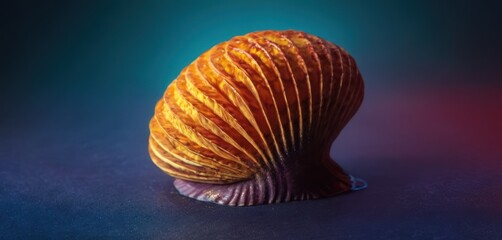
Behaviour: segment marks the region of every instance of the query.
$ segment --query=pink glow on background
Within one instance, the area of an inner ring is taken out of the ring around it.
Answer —
[[[468,86],[442,87],[435,86],[434,88],[423,87],[383,89],[369,89],[362,107],[337,140],[332,149],[332,156],[350,172],[357,176],[368,180],[371,191],[382,192],[382,197],[390,197],[385,187],[377,185],[392,184],[398,199],[426,206],[434,206],[459,212],[472,208],[474,212],[494,216],[502,214],[502,97],[499,87]],[[408,191],[422,191],[421,199],[409,199]],[[437,201],[438,196],[445,201]],[[451,201],[451,205],[444,204]],[[397,188],[410,188],[405,190]]]
[[[453,154],[482,159],[484,162],[502,159],[502,147],[500,142],[502,134],[502,96],[497,89],[482,89],[471,87],[449,89],[445,88],[436,88],[408,89],[404,88],[368,93],[360,110],[349,125],[347,130],[352,132],[343,134],[355,134],[361,136],[350,138],[365,146],[364,154],[375,154],[381,151],[388,151],[394,154],[415,156],[427,156],[441,154]]]

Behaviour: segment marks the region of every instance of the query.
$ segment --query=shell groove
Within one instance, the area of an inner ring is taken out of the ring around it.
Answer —
[[[230,205],[249,205],[324,197],[350,190],[352,183],[349,176],[329,158],[329,148],[336,137],[359,108],[364,94],[363,80],[353,58],[342,48],[323,39],[303,32],[291,31],[262,31],[236,37],[213,47],[187,66],[169,86],[155,108],[155,113],[150,122],[149,152],[154,163],[165,172],[176,178],[175,185],[182,194],[196,199]]]

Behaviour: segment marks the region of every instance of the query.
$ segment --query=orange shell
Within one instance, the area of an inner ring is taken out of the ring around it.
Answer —
[[[353,184],[350,178],[329,156],[329,150],[332,142],[355,113],[362,102],[364,89],[362,78],[354,60],[344,49],[323,39],[303,32],[290,30],[286,31],[261,31],[235,37],[210,49],[185,68],[169,86],[155,108],[155,113],[150,123],[149,152],[154,163],[168,174],[178,179],[174,184],[182,194],[202,200],[231,205],[251,205],[323,197],[350,190]],[[327,187],[308,187],[311,185],[330,185]],[[243,187],[242,183],[250,183]]]

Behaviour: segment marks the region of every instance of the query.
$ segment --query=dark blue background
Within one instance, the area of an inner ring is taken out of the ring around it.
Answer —
[[[494,2],[456,1],[285,1],[5,1],[0,4],[0,80],[0,238],[32,237],[37,238],[79,238],[110,237],[191,239],[502,239],[502,139],[502,60],[501,5]],[[244,208],[229,208],[195,201],[179,196],[172,186],[172,179],[151,164],[147,151],[148,123],[155,102],[181,69],[214,44],[245,33],[264,29],[296,29],[315,34],[343,46],[354,56],[365,79],[367,96],[360,111],[335,143],[332,154],[348,171],[367,180],[371,186],[366,190],[323,200]]]

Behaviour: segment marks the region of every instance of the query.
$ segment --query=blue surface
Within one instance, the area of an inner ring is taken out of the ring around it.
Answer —
[[[445,130],[435,135],[420,130],[428,120],[440,125],[451,120],[443,115],[433,115],[423,118],[414,115],[413,108],[424,109],[429,105],[411,97],[405,98],[389,94],[369,96],[361,111],[343,133],[333,149],[333,154],[349,172],[368,181],[369,187],[364,190],[327,199],[252,207],[226,207],[192,200],[178,195],[172,185],[172,179],[156,168],[147,155],[147,125],[154,102],[127,106],[121,109],[108,108],[76,114],[68,108],[33,125],[16,128],[1,127],[0,162],[0,228],[3,238],[33,237],[66,238],[109,237],[187,239],[454,239],[502,239],[502,188],[500,182],[502,173],[499,162],[502,153],[494,147],[487,149],[484,142],[480,144],[456,142],[464,133],[454,129],[449,133]],[[466,113],[439,107],[455,117]],[[489,115],[493,109],[489,108],[481,114]],[[422,121],[402,121],[409,117]],[[398,99],[402,102],[399,106],[393,102]],[[442,142],[439,148],[433,141]],[[489,98],[477,102],[486,103]],[[496,132],[502,130],[499,124]],[[484,146],[481,153],[478,148]]]

